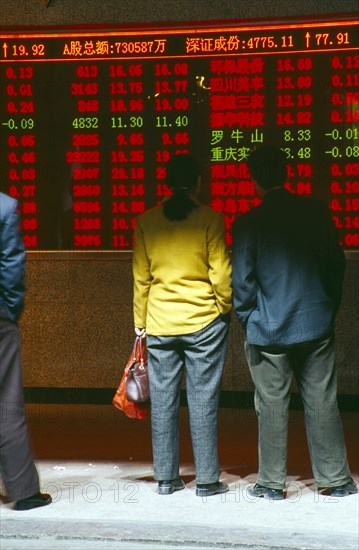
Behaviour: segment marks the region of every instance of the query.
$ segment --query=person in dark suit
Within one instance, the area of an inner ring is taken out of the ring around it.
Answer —
[[[340,304],[345,267],[345,256],[340,247],[328,208],[323,202],[290,193],[284,186],[287,177],[286,156],[282,150],[270,145],[263,145],[248,155],[248,168],[257,190],[263,197],[263,203],[238,219],[233,226],[233,288],[235,313],[245,332],[245,353],[255,388],[255,405],[259,426],[259,469],[257,482],[248,492],[253,496],[282,500],[285,496],[288,419],[291,380],[294,374],[304,405],[307,437],[313,472],[319,490],[329,492],[331,496],[342,497],[358,491],[351,477],[348,465],[342,427],[337,404],[337,391],[334,361],[334,322]]]
[[[0,192],[0,471],[8,497],[11,501],[15,501],[15,510],[27,510],[49,504],[52,500],[50,495],[40,493],[39,488],[39,476],[31,452],[25,415],[23,394],[19,328],[17,322],[23,310],[25,289],[24,284],[25,252],[22,238],[19,228],[20,222],[17,210],[17,202],[5,194]]]

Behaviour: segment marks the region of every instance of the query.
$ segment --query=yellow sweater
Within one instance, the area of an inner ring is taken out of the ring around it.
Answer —
[[[150,209],[136,219],[134,256],[133,261],[134,289],[134,325],[145,329],[149,335],[168,336],[197,332],[217,318],[219,314],[225,314],[230,311],[232,299],[231,282],[231,265],[229,252],[225,241],[223,215],[202,204],[191,211],[186,220],[170,221],[164,216],[162,205]]]

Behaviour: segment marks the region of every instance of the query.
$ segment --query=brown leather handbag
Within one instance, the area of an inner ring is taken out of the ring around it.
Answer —
[[[113,405],[124,412],[127,417],[139,420],[144,420],[148,415],[150,410],[149,403],[150,405],[149,397],[143,402],[139,402],[132,401],[127,398],[127,387],[129,377],[130,379],[130,386],[129,393],[131,398],[144,398],[149,395],[148,375],[147,368],[146,352],[144,342],[140,342],[140,337],[136,337],[134,347],[129,358],[121,377],[120,382],[112,401]],[[135,376],[138,370],[140,371],[140,376]],[[138,381],[142,389],[138,391]]]
[[[134,353],[133,355],[134,359],[128,370],[128,374],[126,384],[126,394],[128,401],[136,403],[144,403],[150,400],[150,396],[148,372],[147,357],[144,337],[140,336],[137,336],[134,345]]]

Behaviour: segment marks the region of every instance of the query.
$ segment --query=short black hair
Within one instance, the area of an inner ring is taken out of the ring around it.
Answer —
[[[253,151],[249,156],[247,160],[248,169],[252,178],[262,187],[266,189],[269,189],[276,186],[283,186],[287,177],[287,160],[285,152],[279,148],[273,145],[262,145]]]

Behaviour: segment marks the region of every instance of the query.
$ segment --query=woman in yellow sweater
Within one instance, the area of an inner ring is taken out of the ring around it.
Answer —
[[[167,183],[174,193],[168,200],[139,216],[136,221],[133,267],[134,283],[134,320],[137,333],[146,332],[147,342],[151,403],[152,440],[154,463],[154,476],[158,483],[158,494],[170,494],[186,487],[179,476],[179,411],[182,374],[185,368],[191,434],[196,470],[196,495],[208,496],[228,491],[228,486],[220,481],[217,444],[217,422],[219,393],[225,355],[231,300],[231,266],[229,253],[225,240],[223,215],[200,203],[196,197],[200,184],[200,169],[194,158],[184,153],[171,158],[167,165]]]

